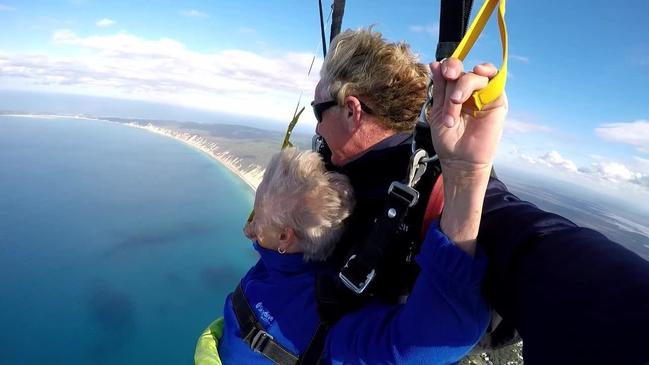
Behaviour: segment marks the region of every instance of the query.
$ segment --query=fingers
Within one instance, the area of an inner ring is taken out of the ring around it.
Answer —
[[[442,68],[440,62],[433,62],[430,66],[433,82],[433,103],[431,109],[432,112],[436,111],[441,110],[445,98],[446,80],[442,74]],[[434,120],[433,116],[429,115],[427,119],[431,121]]]
[[[493,64],[489,63],[482,63],[484,64],[476,65],[473,69],[473,73],[474,73],[478,75],[490,78],[494,77],[498,72],[498,69]]]
[[[463,65],[461,61],[457,59],[451,58],[430,65],[433,77],[434,87],[433,97],[432,114],[437,117],[437,121],[442,123],[446,127],[451,128],[456,124],[460,117],[462,110],[462,104],[466,102],[474,92],[487,86],[489,79],[497,74],[498,70],[493,64],[485,63],[474,67],[473,72],[467,73],[462,73]]]
[[[451,81],[457,80],[462,75],[463,71],[463,63],[458,59],[454,58],[450,58],[442,61],[442,73],[446,79],[446,80]]]
[[[453,58],[446,59],[441,62],[435,62],[430,65],[430,67],[433,77],[434,90],[433,93],[433,104],[432,106],[433,110],[438,110],[444,105],[444,101],[448,99],[449,95],[445,92],[447,83],[448,82],[453,82],[463,75],[463,63],[459,59]]]
[[[487,86],[490,78],[471,73],[467,73],[457,80],[452,87],[447,87],[447,92],[451,104],[455,107],[460,106],[470,98],[474,91],[480,90]],[[459,118],[459,113],[457,115]]]

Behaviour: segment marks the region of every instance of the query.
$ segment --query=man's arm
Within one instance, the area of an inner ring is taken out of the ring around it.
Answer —
[[[508,191],[502,182],[492,178],[488,186],[478,241],[487,254],[489,261],[484,289],[487,299],[505,319],[513,321],[524,342],[524,357],[526,364],[566,363],[619,364],[643,364],[649,362],[647,346],[649,322],[649,262],[595,231],[577,226],[561,216],[543,211],[530,203],[522,201]]]

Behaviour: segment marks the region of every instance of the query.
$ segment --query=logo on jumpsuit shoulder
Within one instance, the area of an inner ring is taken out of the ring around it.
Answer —
[[[266,322],[264,323],[269,324],[274,321],[274,317],[271,315],[269,311],[264,308],[263,303],[264,302],[259,302],[254,306],[258,313],[259,317],[260,320]]]

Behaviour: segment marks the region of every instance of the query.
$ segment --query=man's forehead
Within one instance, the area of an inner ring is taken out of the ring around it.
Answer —
[[[316,86],[315,88],[314,95],[314,101],[317,102],[326,101],[329,99],[328,95],[328,91],[321,79]]]

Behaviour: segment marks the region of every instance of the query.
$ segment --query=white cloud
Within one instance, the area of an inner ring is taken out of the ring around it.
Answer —
[[[526,64],[530,63],[530,61],[529,57],[515,54],[509,54],[510,59],[512,59]]]
[[[550,167],[558,167],[568,171],[575,172],[578,170],[576,165],[573,161],[566,159],[561,156],[559,152],[555,151],[552,151],[539,158]]]
[[[106,18],[104,18],[94,23],[99,27],[109,27],[117,23],[114,20]]]
[[[0,54],[0,83],[4,80],[18,81],[34,89],[55,89],[60,92],[80,92],[104,96],[132,98],[226,112],[258,116],[279,120],[290,119],[300,92],[304,92],[308,101],[317,81],[317,72],[313,72],[311,77],[306,77],[313,55],[303,53],[291,53],[264,55],[234,49],[211,53],[202,53],[191,50],[176,40],[164,38],[155,40],[146,39],[123,33],[105,36],[94,36],[82,37],[69,30],[60,30],[53,33],[52,40],[55,45],[68,47],[75,55],[71,57],[55,57],[44,55],[22,55]],[[319,59],[313,69],[318,69],[323,61]]]
[[[649,153],[649,120],[638,120],[630,123],[617,123],[605,124],[595,129],[596,134],[600,137],[606,140],[630,145],[636,147],[637,150],[642,152]]]
[[[0,11],[14,11],[17,10],[13,7],[0,3]]]
[[[122,56],[126,57],[139,55],[149,57],[156,56],[161,57],[165,56],[168,57],[181,56],[186,50],[183,44],[174,40],[166,38],[162,38],[158,40],[148,40],[124,33],[108,36],[91,36],[83,38],[78,36],[72,31],[64,29],[55,31],[52,37],[54,44],[61,45],[72,45],[90,49],[100,52],[104,56]]]
[[[649,188],[649,173],[645,173],[637,171],[619,162],[601,159],[598,159],[589,166],[585,167],[578,167],[572,160],[565,158],[557,151],[551,151],[543,155],[536,157],[524,154],[519,154],[518,149],[513,149],[512,153],[517,154],[520,159],[532,165],[543,166],[553,171],[555,175],[560,171],[569,173],[569,176],[579,176],[586,177],[604,184],[614,183],[618,185],[628,183],[639,185],[645,188]],[[640,161],[635,165],[647,164],[646,167],[649,168],[649,160],[635,158]]]
[[[409,26],[409,30],[412,32],[417,33],[424,33],[429,35],[432,37],[437,37],[439,34],[439,25],[440,24],[436,23],[435,24],[422,26],[423,25],[413,25]]]
[[[523,133],[552,132],[552,129],[546,126],[541,125],[532,123],[524,122],[514,119],[507,119],[505,126],[505,132],[510,133]]]
[[[210,16],[206,13],[193,9],[189,10],[185,10],[181,11],[181,14],[185,16],[191,17],[202,18],[206,18]]]
[[[644,174],[649,175],[649,159],[642,158],[637,156],[633,156],[634,161],[639,171],[640,171]]]
[[[602,179],[613,182],[618,182],[623,181],[630,182],[634,182],[643,176],[639,173],[633,172],[625,165],[617,162],[605,161],[603,162],[595,162],[588,168],[580,168],[580,172],[590,174]]]
[[[578,170],[576,164],[572,161],[564,158],[559,152],[555,151],[551,151],[537,158],[527,155],[521,153],[520,158],[527,162],[531,164],[539,164],[551,168],[559,168],[566,171],[573,172],[577,172]]]

